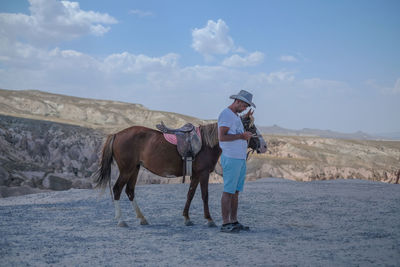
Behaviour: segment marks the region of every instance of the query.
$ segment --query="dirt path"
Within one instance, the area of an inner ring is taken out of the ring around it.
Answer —
[[[109,195],[98,198],[97,192],[92,190],[74,190],[0,199],[0,256],[2,266],[41,265],[48,264],[53,265],[148,266],[245,266],[298,265],[302,266],[349,265],[400,265],[400,185],[354,180],[321,181],[304,183],[277,179],[263,179],[256,182],[246,183],[245,190],[240,199],[239,216],[242,222],[251,227],[252,231],[235,234],[220,233],[218,228],[207,228],[204,224],[201,199],[198,191],[193,201],[191,216],[195,226],[185,227],[181,215],[185,200],[187,185],[145,185],[136,187],[138,203],[151,225],[140,226],[125,196],[121,204],[129,228],[118,228],[113,218],[114,211]],[[218,184],[210,184],[210,210],[217,224],[221,223],[219,201],[222,187]]]

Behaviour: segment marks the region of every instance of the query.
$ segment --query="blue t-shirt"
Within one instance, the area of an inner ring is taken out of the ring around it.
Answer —
[[[229,128],[228,134],[240,134],[244,133],[244,128],[239,115],[235,114],[231,109],[227,108],[221,112],[218,118],[218,127],[224,126]],[[247,141],[243,139],[237,139],[239,140],[219,142],[219,145],[222,150],[222,154],[230,158],[242,159],[246,159],[247,147]]]

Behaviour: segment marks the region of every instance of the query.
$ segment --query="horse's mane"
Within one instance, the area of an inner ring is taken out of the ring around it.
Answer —
[[[202,138],[202,143],[212,148],[213,147],[219,143],[218,136],[218,126],[217,122],[212,124],[200,125],[201,136]]]

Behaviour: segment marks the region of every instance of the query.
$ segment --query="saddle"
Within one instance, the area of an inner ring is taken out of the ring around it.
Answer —
[[[167,127],[161,120],[161,123],[156,125],[157,129],[166,134],[174,134],[177,139],[177,149],[179,154],[184,162],[183,167],[183,184],[185,181],[185,175],[192,176],[192,163],[195,157],[201,149],[202,143],[201,138],[197,132],[195,126],[189,122],[180,128],[174,129]]]
[[[180,128],[176,129],[174,129],[167,127],[161,120],[161,123],[156,125],[157,128],[164,133],[174,134],[187,133],[193,131],[195,127],[194,126],[193,124],[189,123],[186,124]]]

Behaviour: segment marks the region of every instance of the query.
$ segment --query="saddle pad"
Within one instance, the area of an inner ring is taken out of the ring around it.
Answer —
[[[170,143],[174,145],[177,145],[177,138],[175,134],[171,134],[165,133],[163,134],[165,139]],[[197,133],[201,141],[201,136],[199,127],[195,127]]]

